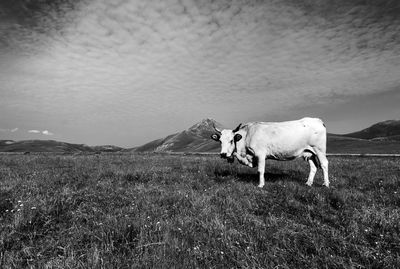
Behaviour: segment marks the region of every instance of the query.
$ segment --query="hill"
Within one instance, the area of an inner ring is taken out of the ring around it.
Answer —
[[[382,140],[371,140],[363,139],[348,137],[341,135],[332,134],[328,134],[327,138],[327,153],[334,153],[369,154],[400,154],[400,141]]]
[[[0,140],[0,152],[44,152],[67,153],[71,153],[86,152],[90,153],[107,152],[118,152],[126,149],[116,146],[112,145],[108,145],[90,146],[83,144],[76,144],[63,142],[52,140],[24,140],[20,141],[8,140]]]
[[[94,146],[90,147],[93,151],[98,152],[117,152],[125,150],[126,149],[117,146],[111,145],[102,145],[98,146]]]
[[[221,124],[212,119],[205,119],[192,126],[188,129],[181,132],[170,135],[164,138],[152,141],[134,149],[135,152],[144,152],[148,151],[155,152],[215,152],[219,150],[219,144],[209,138],[215,132],[213,126],[219,127],[223,126]]]
[[[380,122],[360,131],[347,134],[345,134],[342,136],[364,139],[373,140],[396,141],[400,141],[400,120],[388,120],[386,121]]]
[[[26,140],[22,141],[4,140],[0,140],[0,152],[93,152],[94,150],[90,147],[86,145],[82,144],[74,144],[52,140]]]

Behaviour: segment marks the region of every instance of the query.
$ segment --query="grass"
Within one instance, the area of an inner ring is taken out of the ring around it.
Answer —
[[[322,173],[318,172],[313,188],[305,184],[309,169],[304,161],[281,162],[267,161],[266,186],[262,189],[257,188],[256,170],[236,164],[230,165],[214,156],[142,155],[117,154],[93,155],[56,155],[35,154],[31,155],[0,155],[0,268],[176,268],[400,268],[400,158],[362,158],[330,157],[331,189],[322,187]]]

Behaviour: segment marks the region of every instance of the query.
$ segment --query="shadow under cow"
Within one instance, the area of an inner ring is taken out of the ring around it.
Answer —
[[[257,171],[251,172],[234,172],[227,170],[220,171],[215,171],[214,173],[215,177],[215,181],[222,183],[230,180],[233,178],[241,182],[251,183],[258,184],[259,178]],[[271,182],[277,182],[281,181],[294,182],[304,183],[306,179],[305,175],[298,171],[290,171],[286,172],[280,171],[265,171],[264,175],[266,183]]]

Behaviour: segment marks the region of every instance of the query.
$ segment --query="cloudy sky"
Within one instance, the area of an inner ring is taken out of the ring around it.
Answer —
[[[317,116],[325,121],[329,132],[344,133],[359,130],[379,121],[400,118],[400,2],[396,0],[304,0],[237,1],[187,0],[0,0],[0,139],[51,139],[92,145],[111,144],[127,147],[135,146],[187,128],[204,118],[214,118],[227,127],[235,127],[239,122],[254,121],[277,121],[295,119],[305,116]]]

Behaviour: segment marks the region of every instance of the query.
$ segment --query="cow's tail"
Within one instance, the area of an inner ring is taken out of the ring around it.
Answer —
[[[319,159],[316,155],[313,155],[312,160],[316,166],[317,168],[322,169],[321,163]]]
[[[312,160],[314,164],[315,164],[317,168],[321,168],[321,163],[315,152],[311,150],[307,149],[305,151],[306,154],[303,154],[303,157],[305,161],[307,161]]]
[[[323,126],[324,127],[326,128],[326,126],[323,120],[321,119],[319,119],[321,123]]]

